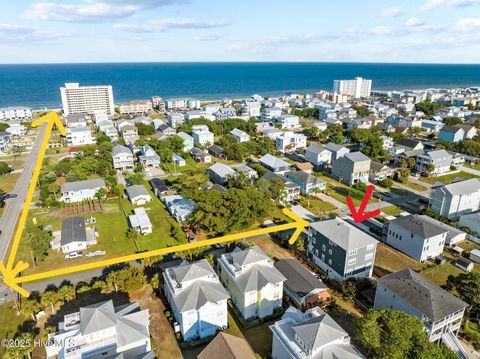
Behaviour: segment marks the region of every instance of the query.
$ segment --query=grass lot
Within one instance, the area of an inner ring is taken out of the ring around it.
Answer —
[[[389,206],[381,208],[381,211],[386,214],[389,215],[393,215],[395,216],[404,211],[400,207],[393,205],[391,206]]]
[[[314,175],[327,183],[327,189],[325,193],[343,203],[346,203],[346,199],[348,195],[350,187],[330,177],[328,177],[322,174],[317,172],[313,172]],[[352,200],[356,207],[361,203],[361,199],[353,197]],[[371,203],[373,198],[368,202]]]
[[[433,184],[438,181],[447,184],[451,183],[455,178],[459,177],[465,179],[465,180],[478,177],[476,175],[462,171],[454,173],[438,176],[424,177],[420,177],[419,180],[428,183]]]
[[[185,238],[178,242],[172,235],[173,228],[180,226],[170,215],[162,203],[152,194],[153,201],[144,206],[153,225],[153,233],[141,237],[138,243],[134,243],[126,238],[126,233],[128,229],[128,221],[127,216],[131,214],[134,207],[127,199],[114,199],[104,202],[102,212],[92,214],[96,219],[97,223],[95,225],[99,235],[97,245],[89,247],[87,251],[105,250],[107,254],[100,259],[113,258],[138,252],[171,246],[186,242]],[[23,238],[20,246],[18,257],[30,264],[29,273],[37,271],[41,272],[53,268],[61,268],[67,266],[94,262],[99,260],[99,257],[85,257],[69,261],[64,260],[64,255],[53,250],[49,250],[49,255],[43,262],[37,263],[37,268],[34,268],[27,242]],[[53,225],[53,231],[60,230],[62,219],[67,217],[60,218],[58,211],[42,209],[33,209],[29,215],[29,221],[36,217],[38,225]],[[89,218],[91,214],[86,214],[83,218]]]
[[[465,240],[458,243],[455,245],[459,246],[465,250],[465,251],[470,252],[474,249],[476,249],[480,248],[480,245],[474,242],[469,240]]]
[[[418,270],[424,267],[425,265],[390,247],[382,243],[378,243],[376,252],[375,261],[375,267],[380,271],[385,274],[402,270],[406,268],[410,268],[414,270]]]
[[[302,197],[300,201],[301,205],[313,213],[317,215],[321,215],[325,212],[330,212],[336,210],[336,207],[332,204],[330,203],[317,198],[312,198],[308,199],[304,197]]]
[[[435,283],[440,286],[445,284],[449,275],[457,276],[459,274],[463,272],[461,269],[455,266],[452,263],[448,262],[441,265],[436,265],[426,269],[420,272],[421,275]]]
[[[480,162],[477,162],[477,163],[473,165],[465,164],[462,166],[467,167],[468,167],[473,169],[480,170]]]
[[[16,314],[16,309],[12,300],[8,303],[0,306],[0,339],[12,339],[16,333],[18,328],[23,322],[27,320],[24,316]],[[0,348],[0,357],[3,357],[4,349],[1,345]]]
[[[20,176],[20,173],[11,173],[11,174],[0,176],[0,189],[1,189],[6,192],[11,192],[14,188]]]
[[[196,170],[197,166],[197,165],[194,159],[189,155],[184,154],[180,154],[180,156],[184,158],[186,163],[185,166],[179,167],[181,166],[176,165],[175,167],[173,163],[162,163],[161,165],[163,170],[168,173],[178,173],[180,172]]]
[[[407,181],[406,183],[402,183],[402,185],[411,189],[421,192],[428,191],[428,189],[427,187],[420,184],[416,182]]]

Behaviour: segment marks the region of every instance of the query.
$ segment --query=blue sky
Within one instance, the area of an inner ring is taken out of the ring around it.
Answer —
[[[49,0],[33,1],[2,1],[0,16],[0,63],[104,62],[137,61],[309,61],[479,63],[480,53],[480,0],[407,0],[401,1],[359,0],[299,0],[293,1],[275,0],[73,0]]]

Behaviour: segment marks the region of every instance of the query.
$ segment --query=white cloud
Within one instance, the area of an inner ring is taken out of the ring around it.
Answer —
[[[394,28],[385,26],[377,26],[369,30],[369,33],[375,35],[380,36],[384,36],[395,35],[399,34],[399,29]]]
[[[168,5],[188,2],[188,0],[95,0],[82,0],[82,2],[75,4],[65,4],[50,2],[38,2],[33,4],[23,15],[24,18],[50,21],[75,22],[100,22],[129,17],[142,10],[146,10]]]
[[[403,13],[400,7],[396,6],[392,6],[392,7],[385,8],[380,11],[380,12],[376,14],[376,16],[385,17],[397,17],[401,15]]]
[[[162,32],[172,28],[183,29],[207,29],[224,27],[230,24],[230,22],[226,20],[199,20],[188,18],[169,18],[167,19],[153,20],[143,24],[114,24],[113,27],[124,31],[139,33],[149,33]]]
[[[195,35],[195,40],[200,41],[214,41],[218,40],[223,37],[223,35],[218,33],[208,33],[205,32],[201,33],[196,36]]]
[[[461,7],[465,7],[477,4],[480,4],[480,0],[427,0],[427,2],[419,8],[423,11],[430,11],[438,8],[447,7],[454,8]]]
[[[425,24],[425,22],[415,17],[411,17],[406,21],[405,25],[408,27],[415,27],[424,26]]]
[[[7,43],[30,42],[46,41],[55,40],[61,38],[69,37],[75,35],[71,32],[56,32],[48,30],[37,30],[33,28],[10,24],[0,24],[0,43]]]
[[[467,32],[478,29],[480,28],[480,18],[462,18],[464,19],[459,19],[455,24],[453,30],[459,32]]]

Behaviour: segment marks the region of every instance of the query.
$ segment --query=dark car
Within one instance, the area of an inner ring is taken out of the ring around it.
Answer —
[[[4,197],[2,197],[4,200],[9,199],[16,198],[17,196],[17,194],[12,193],[8,193],[2,196]]]

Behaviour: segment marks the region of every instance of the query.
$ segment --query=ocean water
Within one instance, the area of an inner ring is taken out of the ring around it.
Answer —
[[[190,96],[204,99],[241,98],[257,93],[264,95],[279,95],[288,92],[316,91],[321,89],[332,90],[333,79],[348,79],[359,76],[373,80],[373,89],[379,90],[396,89],[409,89],[433,87],[453,87],[480,86],[480,65],[402,64],[357,63],[104,63],[100,64],[50,64],[0,65],[0,107],[22,105],[37,108],[61,106],[59,87],[66,82],[79,82],[84,85],[109,84],[113,86],[115,103],[133,99],[147,98],[156,95],[164,98]]]

